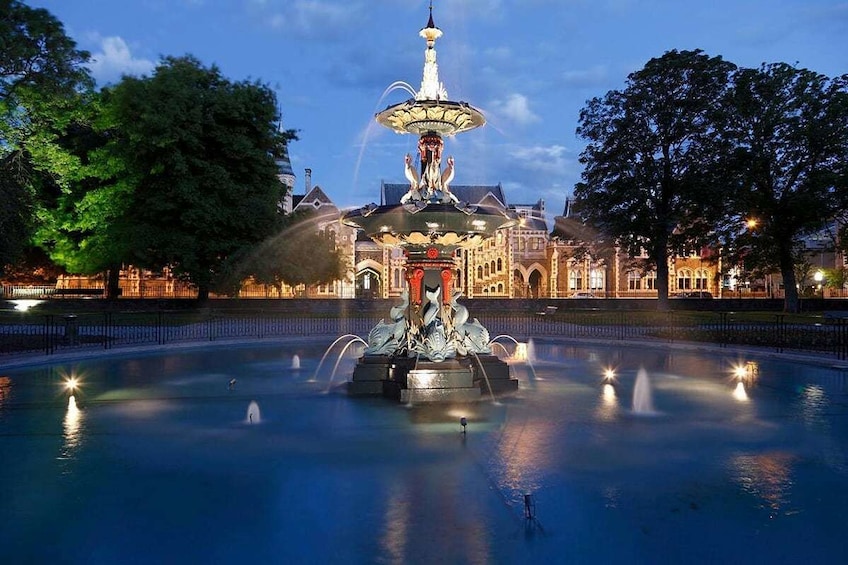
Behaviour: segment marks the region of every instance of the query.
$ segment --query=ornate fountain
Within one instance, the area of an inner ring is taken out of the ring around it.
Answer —
[[[398,133],[418,135],[419,168],[410,154],[405,155],[404,170],[410,187],[398,203],[382,205],[370,204],[344,215],[341,220],[347,225],[360,229],[380,245],[403,248],[404,253],[406,286],[400,301],[380,323],[369,332],[367,349],[358,362],[348,386],[350,395],[385,395],[406,402],[451,401],[474,401],[517,389],[517,380],[510,377],[508,365],[492,354],[488,330],[475,318],[470,318],[467,308],[458,302],[462,294],[453,285],[457,249],[477,247],[500,230],[516,225],[518,219],[506,209],[462,202],[451,192],[450,185],[455,173],[455,159],[448,157],[442,169],[443,137],[469,131],[485,124],[484,114],[467,103],[451,101],[439,79],[435,43],[442,33],[434,24],[431,3],[429,21],[419,34],[426,41],[425,60],[421,87],[414,98],[388,107],[375,116],[380,124]]]

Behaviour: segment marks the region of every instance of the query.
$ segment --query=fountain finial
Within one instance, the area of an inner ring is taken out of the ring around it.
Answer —
[[[442,32],[439,28],[435,26],[433,16],[433,9],[432,0],[431,1],[429,7],[429,19],[427,25],[419,31],[419,35],[426,40],[429,48],[432,48],[435,40],[442,36]]]

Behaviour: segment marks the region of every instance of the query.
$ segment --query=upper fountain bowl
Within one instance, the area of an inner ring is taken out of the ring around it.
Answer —
[[[433,132],[442,135],[452,135],[471,130],[484,125],[486,121],[483,113],[467,103],[442,100],[420,100],[410,99],[404,102],[390,106],[381,112],[377,113],[375,117],[380,124],[399,133],[410,133],[421,135]]]
[[[512,227],[518,223],[514,213],[497,207],[482,205],[427,203],[411,203],[403,205],[389,205],[379,206],[372,204],[345,214],[342,219],[343,223],[349,226],[364,230],[368,237],[380,244],[388,246],[421,246],[438,245],[452,247],[476,247],[493,235],[497,230]]]

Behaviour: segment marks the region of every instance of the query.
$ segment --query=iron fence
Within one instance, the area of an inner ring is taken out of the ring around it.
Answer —
[[[246,313],[159,311],[155,312],[106,313],[57,315],[34,315],[30,313],[11,313],[0,318],[0,357],[19,354],[50,355],[61,352],[236,339],[260,339],[305,336],[336,336],[350,334],[365,337],[380,319],[372,316],[344,317],[295,316],[270,312]],[[848,319],[819,317],[802,318],[768,314],[759,317],[737,316],[732,313],[571,310],[547,314],[488,313],[480,318],[492,338],[504,333],[521,340],[531,337],[557,337],[619,341],[701,342],[725,346],[757,346],[780,352],[798,351],[834,357],[840,360],[848,360]]]

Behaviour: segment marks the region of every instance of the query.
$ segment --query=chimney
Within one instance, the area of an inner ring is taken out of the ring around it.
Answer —
[[[311,190],[312,186],[312,178],[311,180],[312,171],[310,168],[306,168],[305,171],[305,194],[308,194]]]

